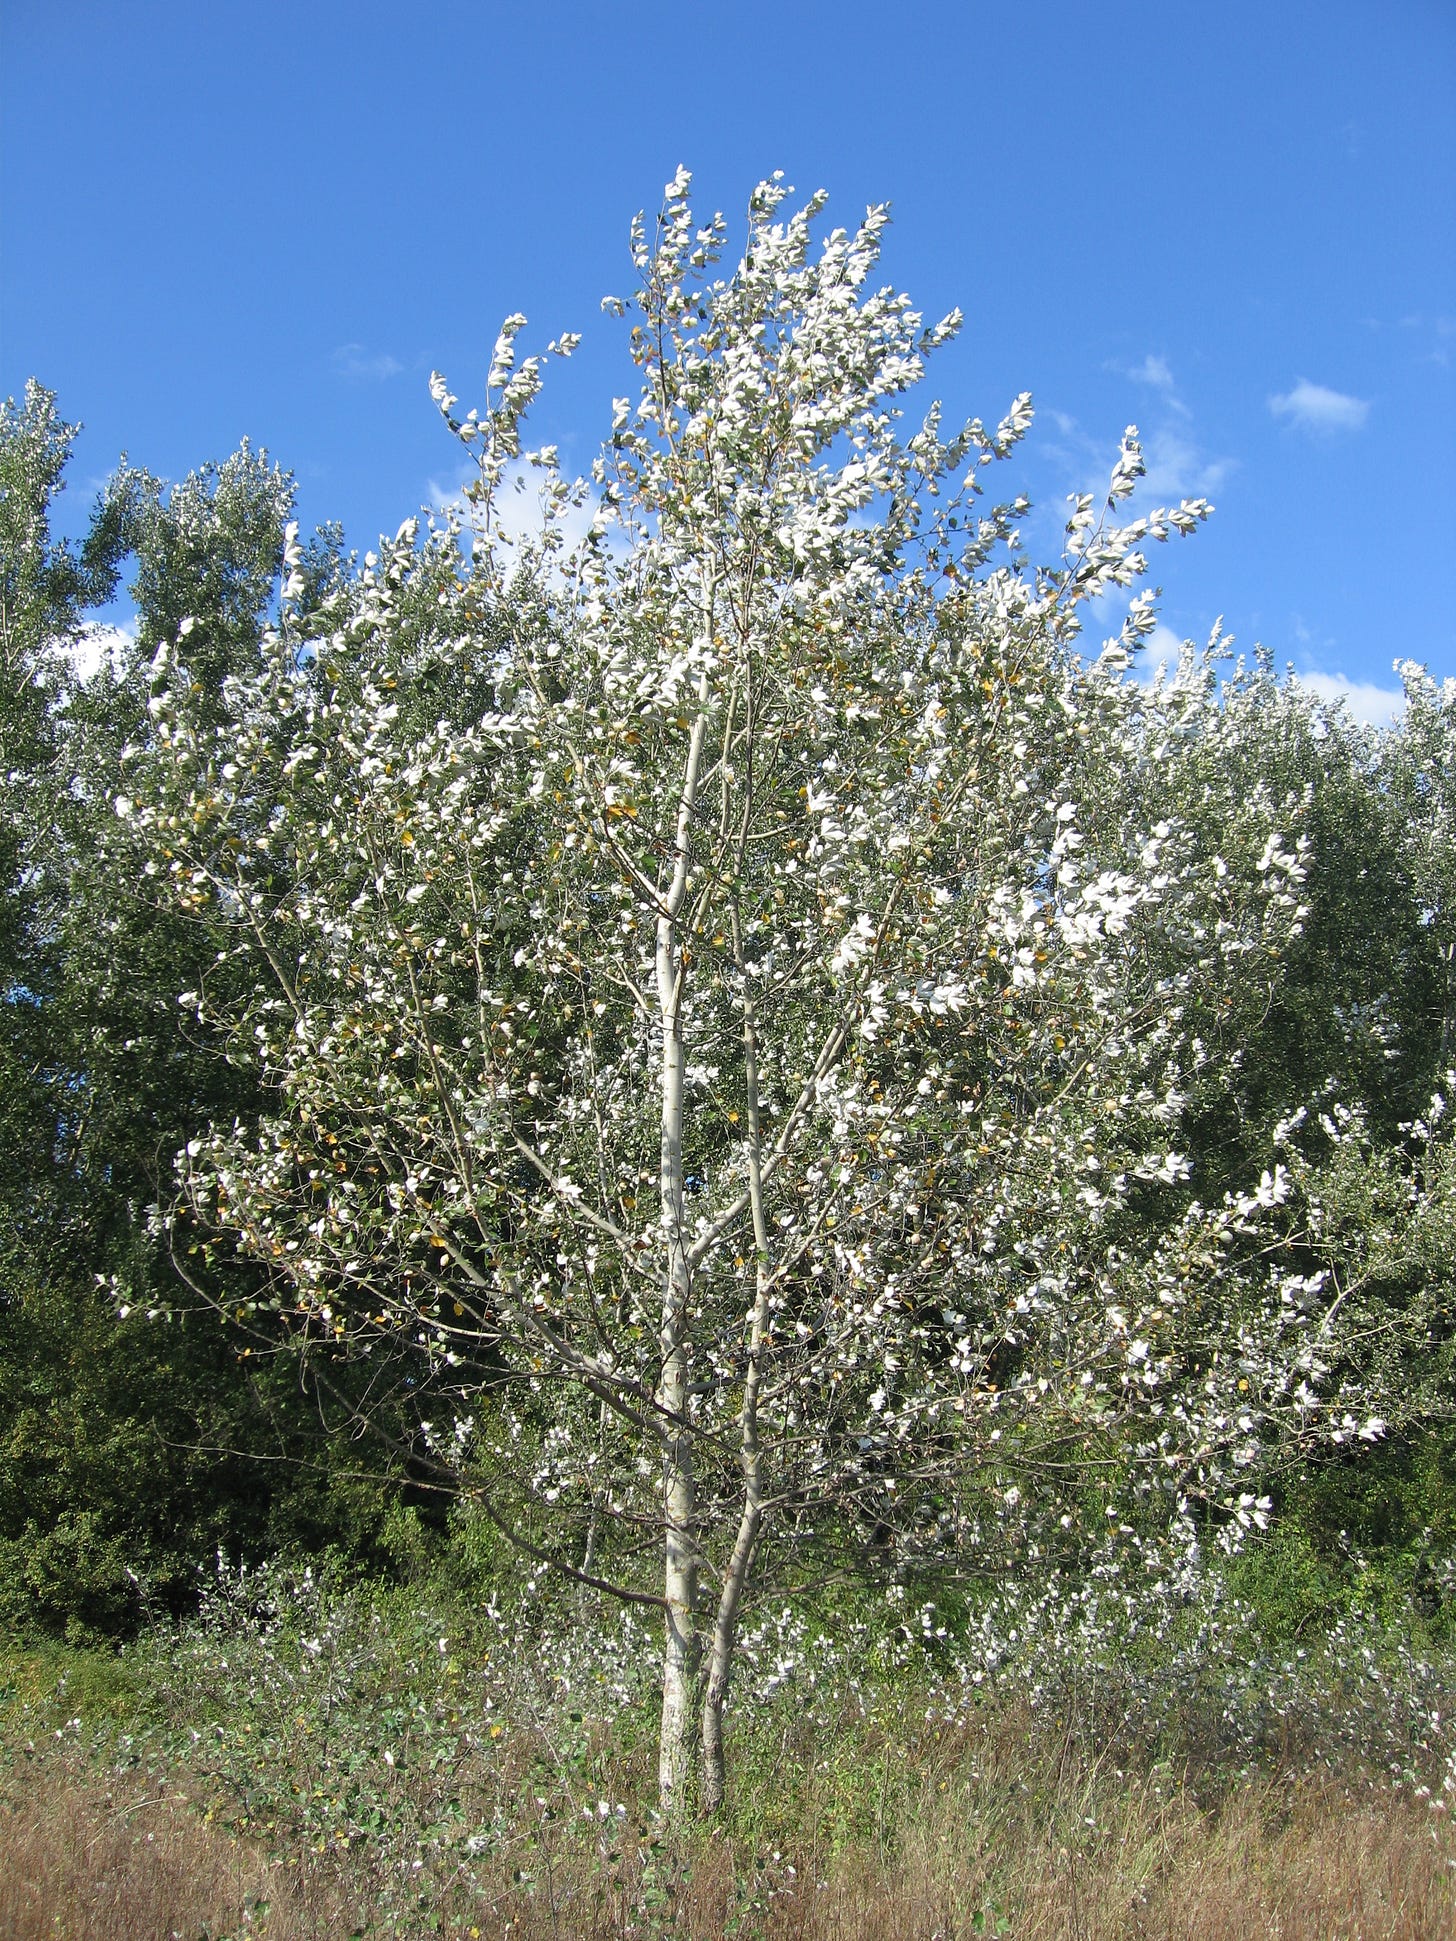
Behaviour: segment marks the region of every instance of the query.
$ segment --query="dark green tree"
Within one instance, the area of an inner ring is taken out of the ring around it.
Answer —
[[[149,1596],[175,1605],[212,1550],[364,1541],[379,1500],[341,1481],[315,1397],[208,1319],[151,1323],[146,1317],[175,1268],[148,1221],[148,1208],[170,1195],[172,1158],[193,1124],[249,1111],[253,1078],[226,1062],[184,1018],[175,996],[207,968],[210,939],[156,908],[111,808],[121,747],[148,734],[146,663],[156,643],[188,623],[210,682],[249,668],[267,620],[294,495],[291,478],[247,447],[171,489],[124,466],[97,504],[79,545],[52,537],[52,513],[77,428],[59,417],[53,396],[36,384],[0,409],[0,1198],[0,1622],[105,1630],[133,1623]],[[75,651],[96,608],[112,596],[129,557],[138,628],[83,679]],[[321,581],[340,571],[337,540],[325,534],[309,557]]]

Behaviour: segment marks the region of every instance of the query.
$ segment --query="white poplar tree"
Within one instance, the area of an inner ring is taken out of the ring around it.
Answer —
[[[275,1107],[261,1123],[199,1130],[181,1164],[190,1243],[239,1260],[240,1308],[334,1353],[407,1334],[440,1377],[431,1434],[510,1536],[568,1573],[663,1613],[661,1793],[680,1802],[700,1746],[704,1805],[723,1798],[723,1716],[746,1593],[845,1560],[884,1572],[994,1548],[1013,1525],[1041,1547],[1101,1541],[1086,1491],[1101,1473],[1238,1528],[1263,1514],[1250,1480],[1262,1445],[1314,1419],[1290,1398],[1311,1304],[1281,1295],[1259,1253],[1289,1197],[1282,1171],[1209,1208],[1192,1199],[1177,1131],[1191,1097],[1230,1081],[1244,1008],[1259,1004],[1299,918],[1298,805],[1257,790],[1209,805],[1210,754],[1224,718],[1206,681],[1150,693],[1120,673],[1154,615],[1137,591],[1121,634],[1090,664],[1077,649],[1086,602],[1142,580],[1145,545],[1194,528],[1207,505],[1135,513],[1140,454],[1129,432],[1104,506],[1078,499],[1055,567],[1023,567],[1016,529],[1026,501],[987,505],[982,486],[1031,423],[1025,396],[996,428],[901,415],[929,355],[955,333],[872,281],[887,213],[813,241],[822,196],[787,217],[778,180],[756,190],[740,262],[720,276],[725,224],[696,222],[680,172],[654,225],[635,224],[631,341],[641,392],[620,400],[594,481],[569,485],[549,452],[521,452],[521,419],[541,380],[506,323],[481,409],[463,415],[439,378],[435,399],[478,467],[464,511],[422,536],[411,523],[305,624],[289,583],[266,669],[201,707],[183,633],[155,662],[153,746],[135,755],[118,811],[138,829],[155,883],[220,930],[216,985],[185,996],[268,1081]],[[522,476],[540,482],[542,529],[526,540],[508,495]]]

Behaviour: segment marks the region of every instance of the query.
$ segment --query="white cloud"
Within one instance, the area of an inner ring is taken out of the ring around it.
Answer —
[[[1162,407],[1182,418],[1190,416],[1189,408],[1180,396],[1171,366],[1166,357],[1149,351],[1136,365],[1110,361],[1105,368],[1133,382],[1156,392]]]
[[[89,681],[104,664],[109,664],[113,672],[119,674],[136,641],[137,623],[133,620],[119,626],[100,622],[88,625],[75,637],[58,645],[56,651],[69,665],[75,679],[82,683]]]
[[[1386,689],[1374,683],[1352,681],[1345,675],[1310,671],[1294,675],[1297,683],[1325,701],[1343,703],[1356,720],[1375,726],[1390,726],[1404,705],[1404,692],[1399,689]]]
[[[1151,679],[1160,671],[1165,670],[1171,674],[1179,665],[1184,645],[1183,639],[1164,620],[1159,620],[1146,642],[1139,658],[1141,666],[1147,677]]]
[[[1157,389],[1171,393],[1175,388],[1171,369],[1165,358],[1149,353],[1140,365],[1130,369],[1128,375],[1136,381],[1147,384]]]
[[[521,458],[510,463],[493,500],[492,523],[498,544],[510,551],[538,544],[548,525],[542,495],[544,475]],[[441,514],[455,510],[468,534],[475,512],[464,496],[464,485],[476,476],[474,466],[461,465],[458,484],[451,485],[432,478],[428,486],[427,503]],[[558,513],[554,523],[568,554],[583,543],[599,508],[591,493],[582,504],[568,506]],[[610,552],[623,549],[620,531],[609,527],[606,543]]]
[[[381,382],[400,374],[405,367],[389,353],[369,352],[361,343],[351,342],[337,347],[331,354],[331,362],[336,373],[349,380],[359,382]]]
[[[1235,461],[1227,459],[1211,460],[1205,458],[1191,439],[1172,427],[1164,426],[1153,431],[1144,441],[1146,473],[1140,489],[1145,494],[1160,500],[1212,495],[1218,491],[1235,467]]]
[[[1160,619],[1152,632],[1140,645],[1133,663],[1133,677],[1149,689],[1161,678],[1166,684],[1175,678],[1180,665],[1184,642],[1168,624]]]
[[[1274,395],[1269,400],[1269,408],[1276,416],[1285,417],[1302,429],[1317,432],[1353,431],[1364,427],[1370,408],[1369,402],[1311,382],[1301,377],[1288,393]]]

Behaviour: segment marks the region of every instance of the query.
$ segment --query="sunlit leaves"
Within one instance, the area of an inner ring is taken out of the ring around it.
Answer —
[[[268,1272],[272,1300],[304,1341],[360,1351],[403,1333],[426,1350],[445,1390],[426,1437],[432,1461],[477,1475],[507,1522],[550,1505],[549,1560],[652,1598],[669,1473],[704,1585],[815,1552],[894,1572],[1016,1544],[1085,1551],[1084,1464],[1135,1477],[1140,1542],[1220,1518],[1234,1537],[1263,1510],[1250,1482],[1270,1451],[1326,1434],[1357,1406],[1354,1363],[1311,1345],[1322,1229],[1313,1174],[1264,1145],[1248,1178],[1207,1190],[1190,1128],[1207,1100],[1237,1091],[1245,1025],[1269,1007],[1306,916],[1308,790],[1249,767],[1261,688],[1217,683],[1219,644],[1152,689],[1121,672],[1155,618],[1144,594],[1099,662],[1075,648],[1089,602],[1143,579],[1145,546],[1193,528],[1204,502],[1126,516],[1142,463],[1129,431],[1102,507],[1075,500],[1062,558],[1038,571],[1019,562],[1020,494],[982,511],[982,480],[1030,427],[1024,396],[992,432],[905,403],[958,317],[928,327],[906,298],[873,282],[886,212],[816,241],[821,198],[786,216],[783,184],[762,184],[732,273],[721,219],[699,226],[679,175],[657,219],[634,226],[629,341],[641,391],[618,401],[591,482],[564,480],[550,451],[523,456],[519,427],[542,372],[506,320],[481,405],[462,416],[441,377],[434,398],[478,470],[464,511],[381,544],[358,577],[304,608],[288,596],[257,673],[228,680],[220,716],[201,703],[181,630],[154,667],[155,746],[134,761],[119,808],[145,837],[158,885],[226,930],[232,976],[194,1001],[271,1089],[263,1123],[199,1131],[180,1168],[194,1218]],[[542,482],[540,534],[502,516],[521,463]]]

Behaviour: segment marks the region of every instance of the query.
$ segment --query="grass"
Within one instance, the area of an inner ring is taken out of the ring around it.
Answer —
[[[149,1941],[154,1937],[263,1933],[324,1933],[288,1880],[282,1898],[274,1885],[280,1870],[262,1853],[202,1823],[186,1798],[104,1791],[99,1780],[54,1766],[30,1770],[21,1785],[12,1784],[0,1815],[0,1932],[16,1941],[63,1937],[68,1941]],[[282,1922],[271,1925],[275,1905]]]
[[[159,1630],[124,1654],[14,1653],[0,1683],[0,1934],[81,1941],[336,1940],[350,1935],[493,1937],[570,1941],[665,1935],[774,1941],[941,1941],[1001,1933],[1025,1941],[1235,1941],[1387,1941],[1456,1934],[1456,1847],[1442,1793],[1452,1767],[1438,1694],[1452,1683],[1441,1663],[1381,1658],[1367,1643],[1345,1675],[1349,1638],[1270,1704],[1271,1680],[1187,1679],[1086,1667],[1059,1689],[1038,1676],[967,1693],[924,1664],[867,1682],[850,1676],[783,1685],[737,1715],[733,1801],[719,1824],[670,1826],[657,1814],[647,1661],[630,1684],[631,1637],[616,1660],[584,1623],[527,1641],[496,1619],[451,1638],[440,1615],[359,1595],[332,1599],[311,1584],[287,1594],[249,1585],[183,1630]]]
[[[262,1935],[273,1941],[325,1941],[360,1932],[600,1939],[673,1933],[705,1941],[733,1933],[790,1941],[931,1941],[1003,1932],[1030,1941],[1100,1941],[1104,1937],[1404,1941],[1456,1932],[1453,1843],[1422,1804],[1366,1782],[1256,1780],[1230,1784],[1215,1800],[1158,1772],[1099,1772],[997,1717],[904,1752],[920,1761],[887,1795],[867,1837],[836,1841],[837,1788],[803,1768],[783,1776],[799,1820],[793,1845],[765,1852],[732,1825],[671,1838],[648,1826],[609,1830],[537,1805],[530,1762],[516,1772],[518,1815],[473,1864],[405,1879],[365,1842],[341,1841],[321,1853],[303,1839],[244,1833],[200,1774],[178,1773],[176,1789],[104,1776],[85,1762],[46,1751],[10,1773],[0,1818],[0,1931],[14,1940],[112,1941]],[[636,1792],[647,1773],[618,1774],[621,1789]]]

